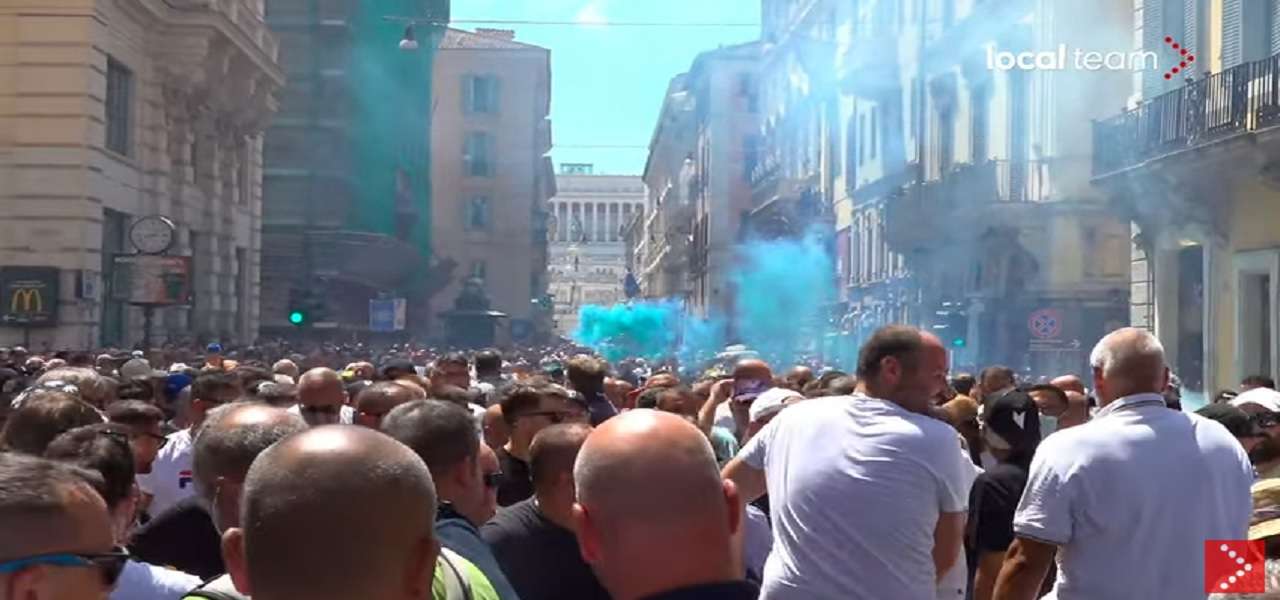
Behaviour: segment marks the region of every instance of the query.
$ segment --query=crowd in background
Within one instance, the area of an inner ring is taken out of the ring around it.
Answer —
[[[380,348],[346,345],[168,348],[152,352],[44,353],[0,347],[0,600],[246,598],[680,599],[684,598],[859,599],[1204,598],[1215,583],[1203,581],[1204,540],[1265,539],[1269,582],[1280,564],[1280,460],[1280,394],[1266,377],[1250,377],[1195,414],[1183,413],[1159,343],[1148,332],[1123,328],[1101,340],[1091,355],[1092,372],[1023,381],[1007,366],[951,374],[947,351],[934,336],[905,326],[881,329],[863,347],[851,374],[815,364],[775,365],[745,353],[696,372],[669,362],[630,359],[611,364],[573,345],[467,353],[405,345]]]

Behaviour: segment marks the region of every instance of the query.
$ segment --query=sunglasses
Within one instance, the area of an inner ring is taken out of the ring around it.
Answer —
[[[123,547],[117,547],[110,553],[50,553],[17,559],[0,563],[0,574],[16,573],[31,567],[44,565],[62,567],[89,567],[98,569],[104,586],[114,588],[130,556]]]
[[[315,406],[302,405],[299,409],[304,412],[319,414],[338,414],[342,408],[337,405]]]
[[[500,487],[504,480],[504,473],[500,471],[487,473],[483,474],[482,479],[484,484],[487,488],[494,489]]]
[[[1280,413],[1268,413],[1253,414],[1252,419],[1257,426],[1264,428],[1268,428],[1280,425]]]

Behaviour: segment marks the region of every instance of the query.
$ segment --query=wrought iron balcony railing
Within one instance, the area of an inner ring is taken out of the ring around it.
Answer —
[[[1180,88],[1152,98],[1119,115],[1093,123],[1093,175],[1100,178],[1172,153],[1212,142],[1234,134],[1247,133],[1276,125],[1280,112],[1280,54],[1265,59],[1242,64],[1199,80],[1189,82]]]

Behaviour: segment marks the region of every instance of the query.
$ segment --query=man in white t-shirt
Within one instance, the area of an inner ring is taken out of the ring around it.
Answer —
[[[937,337],[909,327],[893,326],[878,330],[860,351],[857,374],[868,394],[806,401],[784,410],[724,468],[724,476],[734,481],[748,503],[768,491],[774,536],[773,550],[765,564],[762,599],[932,600],[937,597],[938,577],[953,567],[960,552],[972,470],[960,449],[956,431],[945,423],[925,415],[931,400],[946,384],[948,353]]]
[[[152,496],[146,512],[155,517],[168,508],[195,494],[192,476],[192,432],[200,427],[208,411],[217,406],[238,400],[242,392],[236,376],[220,371],[209,371],[197,376],[191,387],[191,427],[170,434],[155,460],[150,473],[138,477],[139,486]]]
[[[1035,600],[1056,553],[1059,574],[1049,597],[1058,600],[1151,600],[1205,598],[1204,547],[1206,540],[1244,540],[1250,521],[1252,469],[1243,448],[1222,425],[1199,416],[1168,409],[1162,394],[1170,377],[1162,346],[1152,334],[1142,329],[1124,328],[1105,336],[1092,351],[1091,362],[1100,410],[1092,421],[1045,438],[1036,452],[1014,522],[1015,541],[1009,549],[995,587],[996,600]]]

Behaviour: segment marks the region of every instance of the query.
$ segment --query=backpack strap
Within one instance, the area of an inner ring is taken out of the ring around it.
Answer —
[[[472,592],[469,579],[464,576],[460,568],[455,564],[452,551],[442,547],[439,559],[445,567],[443,570],[446,595],[447,600],[473,600]]]

